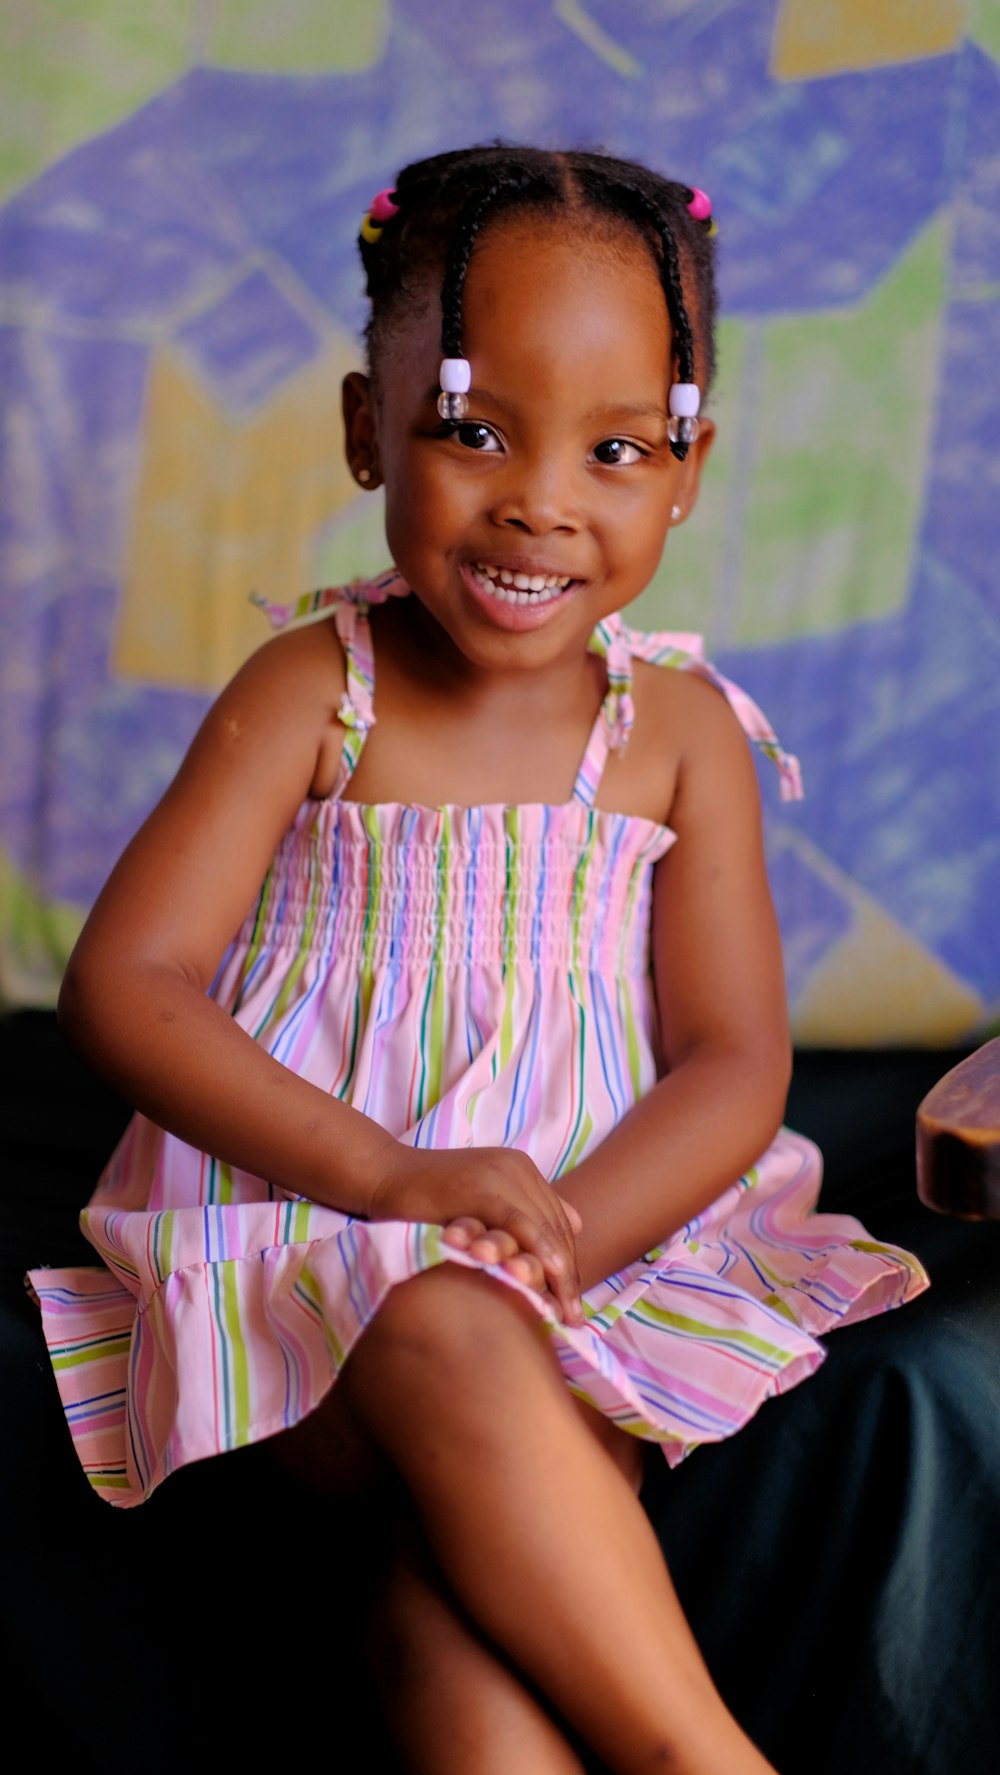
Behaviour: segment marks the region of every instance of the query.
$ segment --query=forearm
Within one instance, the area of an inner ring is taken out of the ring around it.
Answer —
[[[599,1149],[558,1182],[559,1192],[579,1210],[583,1225],[576,1242],[583,1288],[588,1288],[669,1237],[701,1211],[760,1157],[782,1122],[789,1080],[789,1062],[783,1048],[755,1053],[712,1045],[696,1049],[634,1106],[604,1140]]]
[[[154,964],[123,968],[116,979],[102,978],[100,991],[77,976],[71,963],[59,999],[59,1025],[69,1044],[134,1107],[193,1146],[290,1191],[350,1213],[366,1214],[373,1182],[395,1141],[377,1123],[301,1078],[274,1059],[223,1010],[177,970]]]

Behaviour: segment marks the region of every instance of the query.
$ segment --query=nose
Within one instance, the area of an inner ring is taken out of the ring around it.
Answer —
[[[536,457],[512,464],[509,472],[497,488],[491,514],[495,525],[531,535],[541,535],[557,532],[574,535],[582,526],[578,481],[569,466],[550,459],[542,460]]]

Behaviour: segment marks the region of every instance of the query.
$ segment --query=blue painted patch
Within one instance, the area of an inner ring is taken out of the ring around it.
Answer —
[[[943,563],[928,558],[919,566],[908,608],[896,616],[856,625],[841,633],[728,656],[725,667],[761,701],[785,742],[801,756],[807,799],[786,817],[885,907],[908,932],[990,1002],[1000,991],[1000,944],[996,941],[1000,892],[1000,630],[969,586]]]
[[[223,296],[214,306],[178,332],[178,342],[191,354],[230,409],[245,411],[259,405],[272,391],[316,356],[322,345],[321,335],[264,271],[256,271]]]
[[[783,840],[780,827],[767,832],[768,872],[782,936],[787,990],[790,1003],[794,1005],[815,967],[832,945],[852,927],[853,915],[849,904]]]

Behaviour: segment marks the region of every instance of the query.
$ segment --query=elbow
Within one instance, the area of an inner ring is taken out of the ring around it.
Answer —
[[[72,954],[63,975],[56,1005],[56,1022],[59,1033],[68,1046],[79,1053],[86,1047],[90,1013],[86,974]]]

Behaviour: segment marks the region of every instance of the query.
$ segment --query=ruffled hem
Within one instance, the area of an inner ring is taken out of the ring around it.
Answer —
[[[929,1285],[924,1270],[910,1254],[876,1242],[850,1217],[810,1214],[798,1219],[799,1244],[774,1232],[788,1187],[778,1179],[763,1204],[739,1186],[664,1249],[606,1280],[586,1296],[588,1322],[578,1329],[564,1326],[546,1301],[503,1271],[442,1244],[440,1228],[416,1223],[365,1223],[309,1206],[310,1237],[273,1244],[251,1239],[238,1254],[187,1262],[146,1287],[119,1244],[119,1270],[31,1271],[62,1402],[83,1468],[98,1495],[121,1508],[141,1503],[173,1470],[268,1437],[298,1422],[317,1407],[392,1287],[445,1260],[481,1269],[526,1298],[547,1324],[569,1389],[631,1434],[659,1444],[673,1466],[699,1446],[730,1437],[752,1418],[764,1401],[801,1383],[825,1360],[820,1334],[903,1304]],[[151,1217],[125,1216],[139,1249]],[[189,1210],[172,1217],[198,1223],[205,1239],[205,1210]],[[758,1277],[760,1292],[745,1287],[746,1270]],[[791,1138],[784,1171],[792,1169],[796,1140]]]

